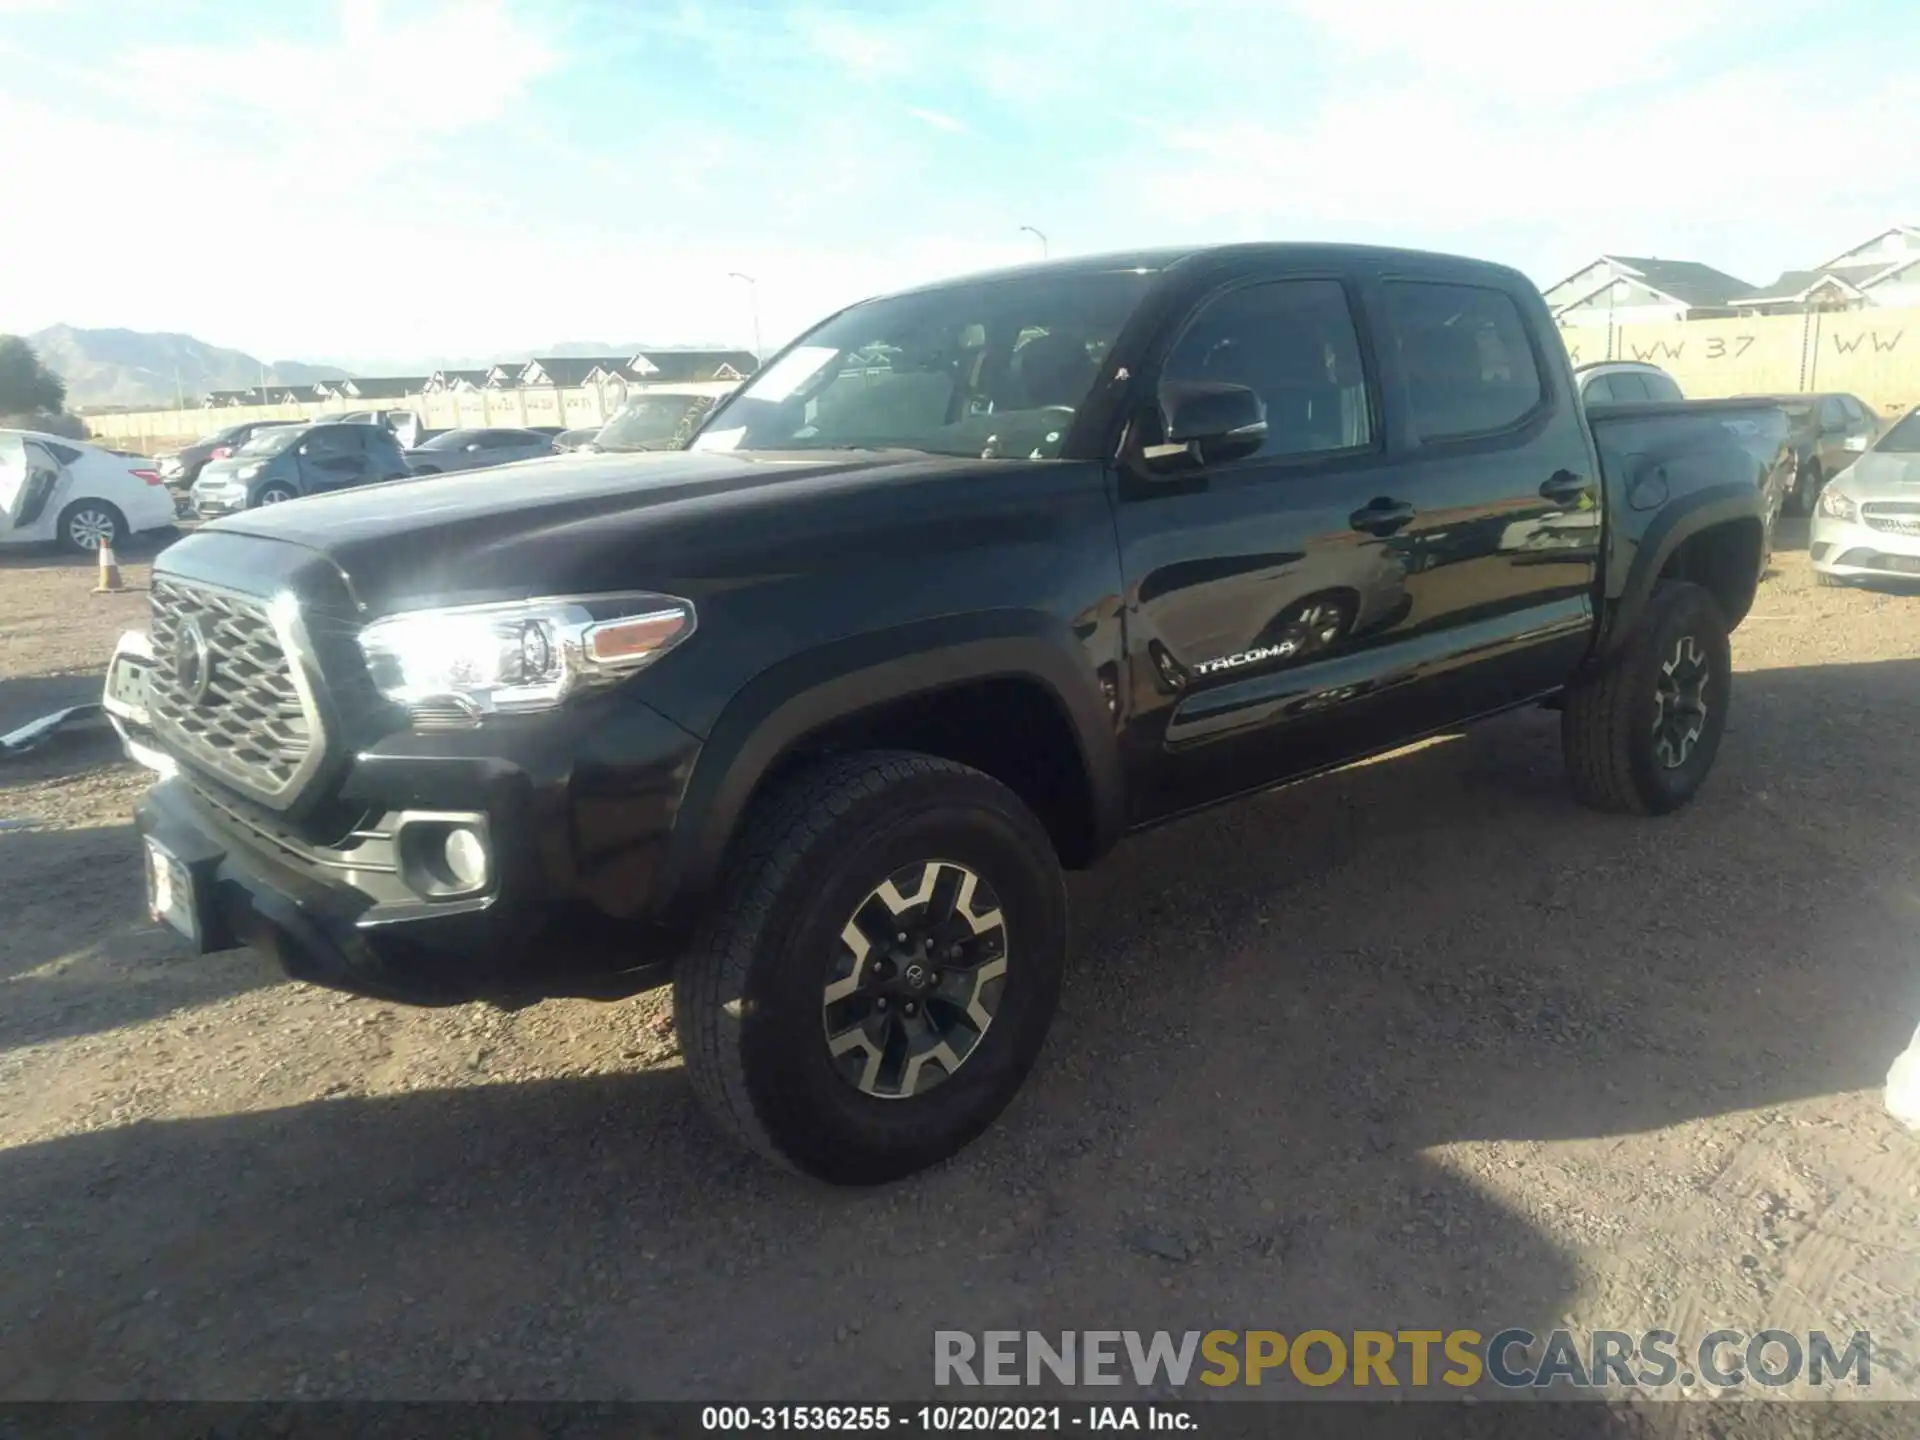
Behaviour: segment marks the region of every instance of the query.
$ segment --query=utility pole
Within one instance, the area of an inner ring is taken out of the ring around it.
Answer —
[[[1037,238],[1041,245],[1043,259],[1048,258],[1049,254],[1048,239],[1042,231],[1030,225],[1020,225],[1018,231],[1031,234]]]
[[[748,289],[754,339],[754,355],[757,366],[763,358],[759,314],[757,302],[757,282],[754,277],[740,272],[729,272],[729,277],[745,282]]]

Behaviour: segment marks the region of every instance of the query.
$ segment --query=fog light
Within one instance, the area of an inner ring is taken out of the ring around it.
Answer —
[[[443,857],[447,872],[460,889],[477,889],[486,881],[488,859],[485,844],[479,835],[472,829],[463,826],[450,829],[444,841]]]

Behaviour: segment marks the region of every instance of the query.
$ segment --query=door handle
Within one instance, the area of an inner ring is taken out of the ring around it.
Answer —
[[[1558,471],[1540,486],[1539,493],[1544,498],[1562,506],[1575,504],[1589,492],[1588,482],[1584,478],[1565,471]]]
[[[1381,535],[1388,535],[1408,524],[1416,514],[1413,505],[1384,498],[1377,498],[1349,516],[1351,529]]]

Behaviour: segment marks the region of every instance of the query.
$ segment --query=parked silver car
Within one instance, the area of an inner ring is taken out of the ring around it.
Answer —
[[[557,453],[553,437],[533,430],[513,428],[463,428],[445,432],[404,453],[412,474],[421,475],[484,468]]]
[[[1920,578],[1920,407],[1898,420],[1819,492],[1810,532],[1809,555],[1818,583],[1832,585],[1851,579],[1881,577]]]

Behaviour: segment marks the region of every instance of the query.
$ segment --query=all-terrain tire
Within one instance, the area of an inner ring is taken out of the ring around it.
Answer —
[[[1600,811],[1646,815],[1668,814],[1690,801],[1710,771],[1725,729],[1732,676],[1728,627],[1716,601],[1703,587],[1686,582],[1660,581],[1637,628],[1607,669],[1569,689],[1562,712],[1563,749],[1572,786],[1581,803]],[[1707,670],[1700,698],[1705,710],[1697,736],[1679,750],[1659,751],[1662,677],[1681,665],[1689,668],[1697,655]]]
[[[1014,792],[968,766],[913,752],[866,752],[821,761],[757,802],[734,846],[716,905],[676,971],[673,1003],[682,1051],[695,1092],[721,1123],[747,1146],[778,1162],[836,1184],[874,1184],[899,1178],[951,1156],[987,1128],[1011,1100],[1037,1057],[1057,1003],[1066,947],[1066,901],[1058,859],[1045,829]],[[997,900],[1005,960],[991,1019],[956,1069],[929,1085],[888,1097],[869,1092],[830,1054],[822,994],[852,960],[843,932],[883,882],[937,862],[970,870]]]

